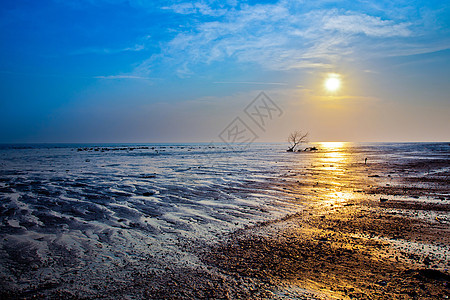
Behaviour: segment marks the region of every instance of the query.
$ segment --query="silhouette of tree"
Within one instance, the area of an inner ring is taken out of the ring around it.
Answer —
[[[304,133],[303,133],[300,131],[295,131],[291,133],[288,138],[288,142],[290,143],[290,148],[286,150],[288,151],[286,152],[293,152],[295,151],[297,146],[301,143],[306,143],[307,141],[308,132]]]

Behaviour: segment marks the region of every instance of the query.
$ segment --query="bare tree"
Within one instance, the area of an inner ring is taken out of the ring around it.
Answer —
[[[306,143],[307,141],[308,132],[304,133],[303,133],[299,131],[294,131],[296,132],[291,133],[288,138],[288,142],[289,142],[291,146],[290,147],[287,151],[288,152],[294,152],[297,146],[301,143]]]

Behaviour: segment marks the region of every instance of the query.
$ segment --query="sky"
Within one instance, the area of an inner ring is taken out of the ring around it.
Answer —
[[[295,130],[308,131],[310,141],[393,142],[420,141],[450,141],[450,1],[327,1],[210,1],[80,0],[1,0],[0,5],[0,143],[57,143],[198,142],[224,141],[226,130],[244,125],[258,142],[282,142]],[[325,82],[330,75],[339,78],[340,88],[333,91],[325,89]],[[260,103],[277,108],[271,110]]]

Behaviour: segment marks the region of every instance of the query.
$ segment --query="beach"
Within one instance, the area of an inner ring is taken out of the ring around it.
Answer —
[[[255,144],[247,149],[233,149],[223,144],[55,145],[9,145],[0,149],[0,266],[1,298],[99,298],[206,299],[444,299],[450,296],[449,276],[450,200],[450,145],[446,143],[380,143],[376,144],[316,143],[317,151],[287,153],[284,144]]]

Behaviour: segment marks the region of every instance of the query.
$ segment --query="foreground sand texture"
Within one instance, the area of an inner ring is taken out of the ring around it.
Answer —
[[[267,183],[255,182],[246,183],[247,188],[256,192],[267,190],[281,198],[293,211],[278,218],[248,224],[209,239],[169,238],[160,240],[157,247],[153,240],[148,247],[153,251],[149,255],[129,259],[105,261],[104,253],[117,251],[132,255],[138,245],[124,244],[122,249],[105,249],[109,243],[98,243],[98,249],[89,249],[92,261],[82,266],[74,253],[72,261],[70,250],[63,247],[52,250],[53,255],[45,267],[33,253],[34,249],[14,255],[7,240],[9,236],[2,243],[3,274],[10,274],[2,280],[2,298],[62,297],[67,298],[115,298],[119,297],[166,299],[218,298],[223,299],[447,299],[450,295],[449,255],[450,239],[450,168],[450,159],[447,154],[432,159],[422,158],[372,160],[370,156],[366,165],[362,156],[323,148],[315,153],[290,153],[289,164],[282,164],[279,173]],[[34,263],[36,278],[22,285],[14,281],[30,273]],[[58,264],[66,265],[68,272],[56,274]],[[291,163],[295,154],[300,161],[309,163]],[[166,249],[166,244],[177,248],[172,252]],[[112,234],[102,239],[118,238]],[[17,272],[14,278],[7,270]]]
[[[270,282],[278,286],[286,286],[277,297],[291,297],[294,290],[300,288],[319,291],[318,298],[354,299],[447,299],[450,294],[449,258],[450,232],[448,196],[450,192],[449,183],[448,160],[419,160],[400,165],[389,165],[355,166],[341,172],[334,178],[340,185],[339,191],[335,192],[336,201],[330,201],[326,204],[327,197],[324,191],[337,173],[333,172],[326,174],[315,173],[314,169],[291,171],[287,176],[288,180],[278,187],[294,197],[308,190],[317,193],[317,199],[306,202],[304,212],[237,233],[231,237],[228,243],[214,247],[211,253],[206,255],[207,260],[215,263],[225,272]],[[317,181],[309,186],[297,178],[316,175]],[[299,292],[297,297],[307,299]],[[432,172],[444,168],[443,172]]]

